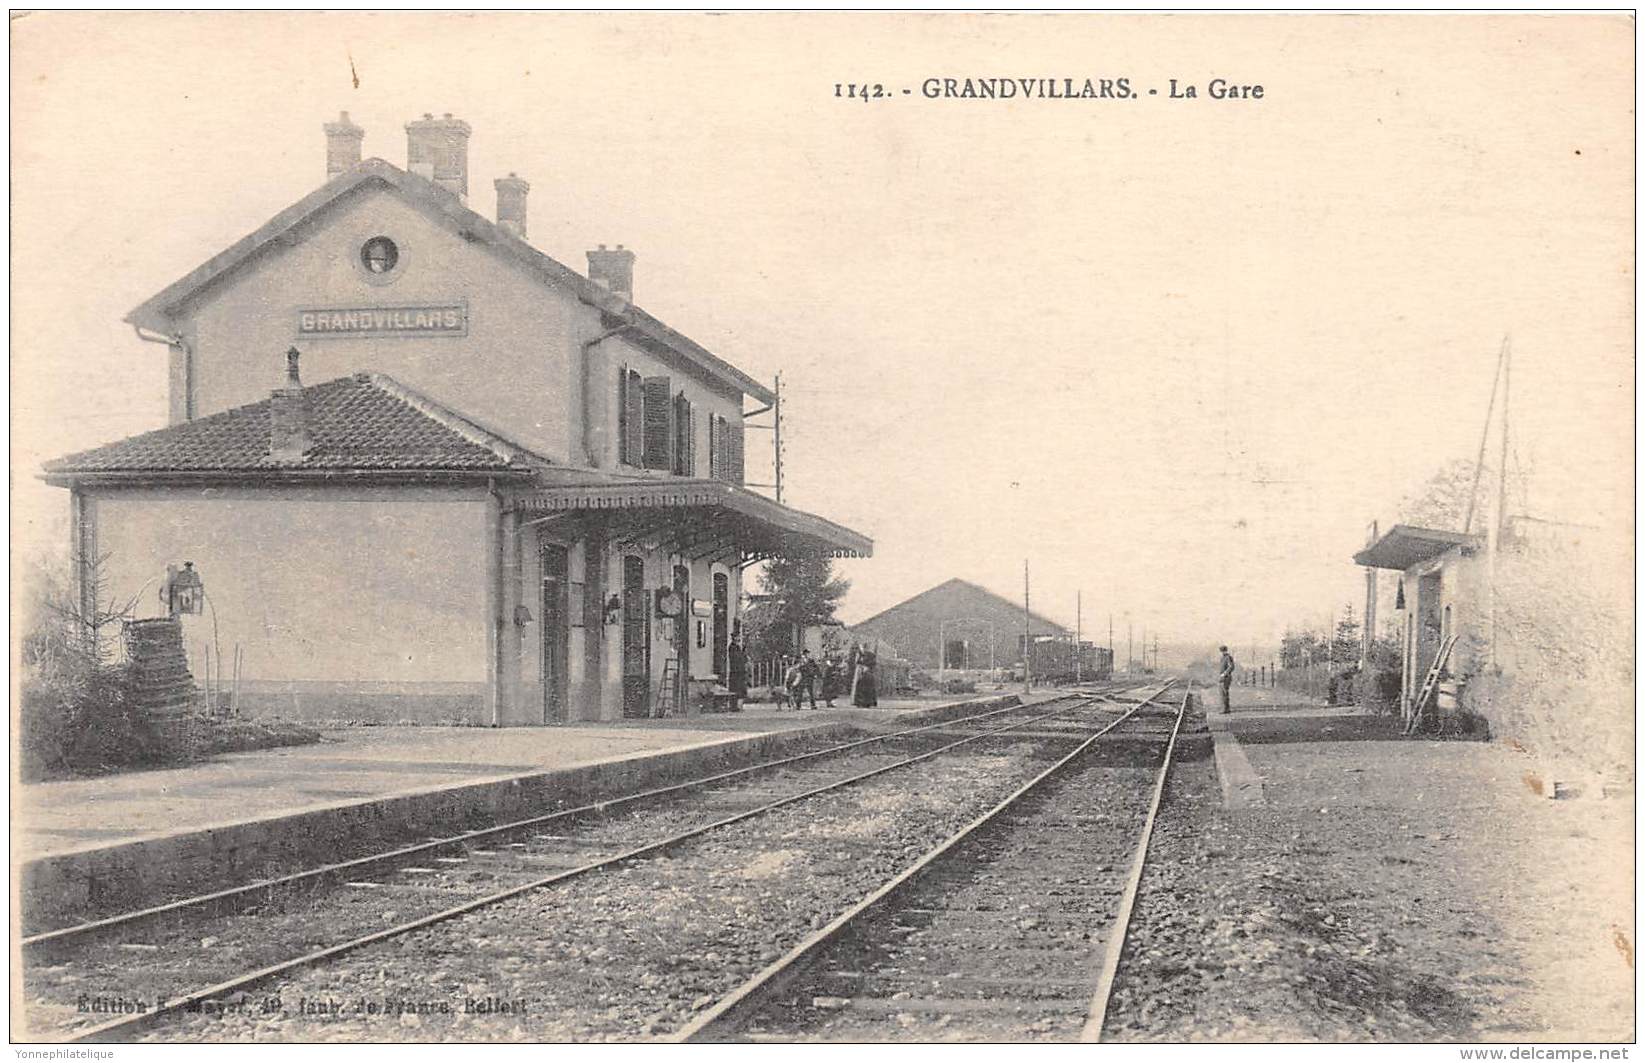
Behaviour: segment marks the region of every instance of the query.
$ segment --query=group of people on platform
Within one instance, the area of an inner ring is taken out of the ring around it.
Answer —
[[[826,654],[820,661],[806,648],[797,659],[780,658],[777,681],[772,684],[779,708],[792,707],[799,710],[806,701],[811,709],[817,709],[819,695],[827,707],[833,707],[836,698],[849,696],[854,707],[871,708],[877,706],[877,656],[868,645],[854,644],[843,661],[835,654]],[[749,695],[749,671],[747,654],[740,631],[732,634],[727,654],[728,686],[739,708]]]

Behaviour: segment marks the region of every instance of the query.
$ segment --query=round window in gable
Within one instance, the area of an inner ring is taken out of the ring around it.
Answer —
[[[367,240],[361,249],[361,261],[367,272],[374,275],[385,275],[393,271],[399,260],[399,251],[395,243],[387,237],[379,236]]]

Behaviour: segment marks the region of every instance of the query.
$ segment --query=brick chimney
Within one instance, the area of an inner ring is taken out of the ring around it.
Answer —
[[[497,197],[496,219],[499,226],[520,239],[525,239],[527,235],[527,197],[530,187],[529,183],[512,172],[506,177],[494,180]]]
[[[425,114],[422,119],[406,124],[408,142],[408,169],[435,182],[466,199],[468,191],[468,144],[471,128],[467,123],[447,113],[441,118],[435,119],[432,114]]]
[[[636,254],[619,243],[614,250],[609,250],[602,243],[597,250],[587,251],[589,279],[632,303],[633,297],[633,265]]]
[[[287,351],[287,374],[284,386],[275,390],[272,394],[270,405],[270,455],[273,460],[283,462],[300,462],[313,445],[310,429],[310,410],[308,397],[299,377],[299,351],[294,347]]]
[[[351,122],[347,111],[341,111],[337,121],[323,124],[327,144],[326,159],[326,176],[328,180],[347,170],[360,162],[362,156],[361,147],[365,130]]]

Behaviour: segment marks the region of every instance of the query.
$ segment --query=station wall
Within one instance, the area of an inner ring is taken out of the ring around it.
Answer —
[[[164,615],[157,593],[167,565],[192,560],[205,585],[208,607],[202,615],[184,617],[185,647],[197,685],[204,680],[207,648],[224,659],[223,677],[230,678],[235,645],[242,647],[242,710],[292,719],[368,719],[382,721],[486,723],[487,644],[486,609],[488,498],[483,490],[410,488],[111,490],[88,493],[87,507],[112,602],[136,596],[138,616]]]

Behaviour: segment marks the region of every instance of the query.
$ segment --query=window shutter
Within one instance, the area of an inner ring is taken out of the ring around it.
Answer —
[[[627,394],[628,369],[626,365],[620,368],[617,384],[618,430],[617,445],[617,461],[626,463],[628,452],[627,440],[630,431],[629,426]]]
[[[720,422],[718,415],[710,414],[708,426],[709,460],[708,476],[712,479],[720,479],[721,457],[722,451],[719,428]]]
[[[715,454],[711,476],[716,479],[724,481],[729,479],[730,463],[730,441],[729,424],[725,418],[715,415],[713,419],[713,437]]]
[[[727,478],[730,482],[741,485],[744,481],[744,427],[740,424],[733,425],[728,423],[727,427],[728,437],[728,461]]]
[[[671,381],[666,375],[643,379],[643,413],[644,419],[643,450],[644,468],[671,471],[673,463],[674,427]]]
[[[686,454],[684,467],[685,475],[696,476],[695,453],[695,440],[696,436],[695,423],[695,410],[688,401],[686,405]]]
[[[633,466],[642,466],[644,455],[644,405],[642,380],[638,371],[626,370],[623,400],[626,429],[623,441],[623,462]]]
[[[693,456],[693,442],[692,405],[682,392],[675,399],[675,442],[673,470],[676,474],[684,476],[692,475]]]

